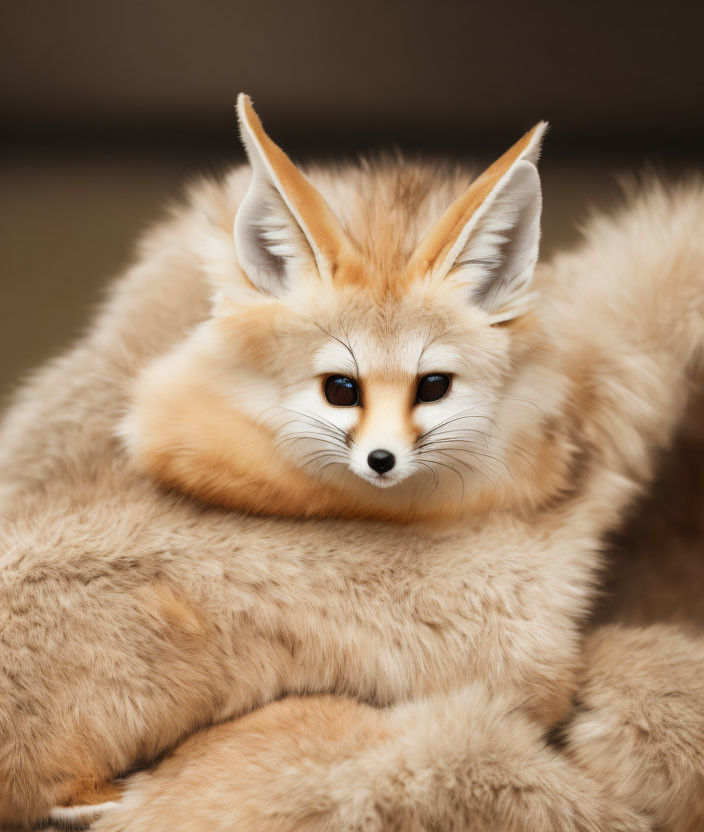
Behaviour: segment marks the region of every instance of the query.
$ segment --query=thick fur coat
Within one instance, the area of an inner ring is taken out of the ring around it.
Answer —
[[[592,220],[581,247],[537,269],[540,315],[512,323],[510,356],[499,384],[504,435],[530,452],[514,464],[515,488],[504,485],[438,525],[402,525],[357,519],[290,519],[218,509],[161,488],[136,468],[121,439],[137,376],[183,344],[211,315],[212,279],[227,279],[233,256],[226,239],[252,174],[241,168],[221,182],[198,185],[187,204],[145,238],[136,265],[116,283],[91,329],[72,350],[40,371],[16,397],[0,433],[0,634],[0,819],[19,824],[39,820],[83,786],[107,780],[184,743],[155,770],[131,777],[125,795],[94,826],[99,830],[353,829],[574,830],[695,829],[701,820],[704,726],[704,644],[695,630],[661,624],[653,609],[638,620],[636,592],[624,609],[603,604],[601,621],[637,620],[639,627],[589,626],[607,535],[619,529],[682,425],[704,339],[704,189],[697,184],[668,191],[654,184],[612,217]],[[309,179],[341,215],[350,238],[366,242],[366,262],[405,255],[471,179],[463,170],[452,176],[430,166],[386,162],[364,169],[309,170]],[[668,561],[670,528],[644,534],[656,511],[633,520],[620,560],[638,556],[655,569]],[[702,549],[700,527],[677,542],[684,563]],[[193,424],[187,396],[171,413],[177,432]],[[196,415],[222,416],[217,400]],[[702,618],[698,595],[689,621]]]

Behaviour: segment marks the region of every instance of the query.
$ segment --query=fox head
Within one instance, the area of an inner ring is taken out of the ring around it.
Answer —
[[[234,217],[232,270],[219,283],[211,318],[192,335],[187,348],[157,370],[161,380],[188,364],[193,378],[208,396],[207,420],[217,408],[223,417],[201,433],[217,432],[217,464],[210,456],[209,469],[234,478],[234,465],[223,462],[230,450],[253,465],[246,478],[251,492],[256,466],[273,467],[272,489],[294,470],[298,475],[293,490],[315,482],[318,492],[353,495],[358,502],[401,505],[411,499],[427,500],[430,494],[457,494],[501,475],[505,450],[496,437],[497,409],[514,361],[509,323],[525,311],[540,245],[541,189],[536,165],[545,124],[539,123],[470,185],[423,234],[406,234],[410,244],[395,245],[402,255],[387,260],[367,256],[365,244],[345,228],[345,218],[365,195],[341,190],[333,200],[337,214],[320,192],[265,133],[248,97],[239,95],[238,112],[242,138],[251,168],[251,181]],[[163,478],[191,490],[220,494],[217,485],[195,486],[196,474],[176,474],[172,463]],[[161,422],[157,468],[188,442],[180,434],[170,455]],[[134,447],[147,445],[137,419],[126,431]],[[193,406],[193,401],[174,407],[170,421]],[[154,396],[156,375],[141,388]],[[255,445],[268,444],[266,454],[256,455]],[[192,460],[199,455],[191,445],[186,455]],[[326,190],[335,195],[334,173]],[[241,505],[232,495],[226,502]],[[250,426],[241,429],[243,415]]]

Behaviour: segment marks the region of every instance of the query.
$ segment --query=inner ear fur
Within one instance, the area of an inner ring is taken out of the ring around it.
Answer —
[[[266,134],[248,96],[240,93],[237,104],[241,135],[252,169],[252,180],[247,193],[236,214],[234,230],[238,258],[245,273],[252,283],[263,290],[276,294],[285,289],[297,265],[313,266],[324,280],[332,278],[338,264],[351,247],[339,222],[320,193],[298,169],[290,159]]]
[[[528,282],[537,258],[540,229],[541,194],[536,165],[547,124],[541,121],[487,169],[456,199],[422,239],[409,264],[412,274],[432,275],[435,279],[453,278],[468,285],[468,296],[474,304],[493,310]]]

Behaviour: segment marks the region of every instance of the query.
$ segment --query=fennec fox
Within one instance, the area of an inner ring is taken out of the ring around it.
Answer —
[[[656,187],[616,216],[593,223],[582,248],[536,270],[541,192],[536,165],[543,125],[538,125],[476,180],[435,167],[388,161],[362,168],[312,169],[305,178],[264,133],[246,97],[238,106],[251,167],[193,191],[191,204],[146,238],[136,266],[120,281],[87,337],[28,384],[7,416],[0,438],[0,545],[4,551],[0,715],[0,815],[6,822],[31,823],[76,791],[158,757],[204,726],[153,772],[137,775],[95,829],[293,829],[638,830],[697,816],[696,750],[699,700],[698,641],[669,630],[639,642],[616,630],[586,669],[581,666],[585,620],[593,602],[604,540],[652,478],[657,452],[668,447],[688,401],[688,372],[701,351],[704,332],[704,193],[699,185],[668,194]],[[546,745],[545,734],[566,718],[577,685],[617,726],[628,687],[608,674],[616,654],[620,670],[650,662],[653,691],[669,695],[672,657],[679,656],[678,719],[670,718],[671,746],[627,745],[603,778],[588,751],[605,748],[604,735],[583,720],[560,754]],[[210,507],[151,484],[151,478],[226,508]],[[692,776],[670,788],[686,756]]]

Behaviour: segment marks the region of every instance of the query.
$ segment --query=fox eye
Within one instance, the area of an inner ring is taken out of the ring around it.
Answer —
[[[420,403],[434,402],[442,398],[448,391],[450,384],[450,378],[447,374],[433,373],[425,376],[420,379],[417,390],[417,402]]]
[[[356,382],[351,378],[339,375],[332,375],[325,380],[324,387],[325,396],[327,400],[331,405],[339,407],[349,407],[358,405],[360,400],[358,387]]]

